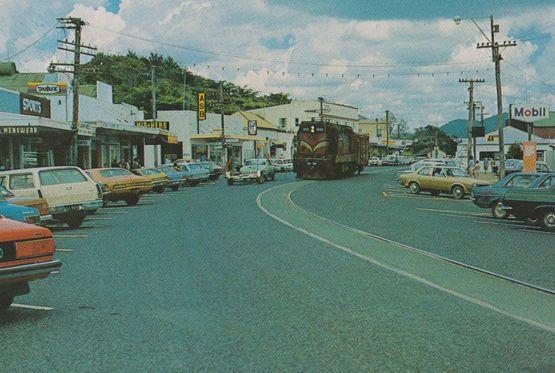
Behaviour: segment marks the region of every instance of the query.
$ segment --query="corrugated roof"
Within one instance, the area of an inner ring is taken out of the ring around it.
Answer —
[[[257,127],[263,129],[267,129],[271,130],[280,131],[278,127],[262,117],[252,112],[243,111],[239,111],[239,112],[232,114],[235,116],[239,116],[243,118],[244,120],[244,128],[247,128],[248,121],[255,120],[257,123]]]
[[[0,87],[15,91],[26,93],[27,91],[27,83],[32,82],[42,82],[46,74],[47,73],[18,73],[11,75],[0,75]]]

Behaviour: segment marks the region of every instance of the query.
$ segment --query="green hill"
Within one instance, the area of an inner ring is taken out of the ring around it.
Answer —
[[[179,110],[183,108],[183,70],[176,61],[169,57],[164,57],[157,54],[152,54],[148,57],[139,56],[132,52],[128,52],[126,56],[116,55],[98,54],[89,63],[82,65],[82,73],[81,84],[95,84],[99,80],[113,86],[115,103],[125,102],[136,106],[140,109],[145,111],[147,117],[151,117],[152,100],[151,85],[151,66],[156,66],[156,92],[157,110]],[[229,82],[223,82],[224,100],[223,106],[224,112],[230,114],[240,110],[246,110],[287,103],[291,101],[287,94],[282,93],[263,95],[245,86],[241,87]],[[207,92],[207,112],[219,112],[220,106],[218,98],[219,82],[196,75],[188,72],[186,93],[187,105],[189,109],[196,110],[196,96],[198,92]]]
[[[457,119],[449,122],[440,127],[442,131],[451,137],[460,138],[467,137],[468,120],[464,119]],[[488,133],[493,131],[498,128],[497,115],[495,115],[484,119],[485,132]],[[504,123],[508,118],[508,114],[504,112],[503,117]],[[476,124],[479,125],[479,120],[477,117]]]

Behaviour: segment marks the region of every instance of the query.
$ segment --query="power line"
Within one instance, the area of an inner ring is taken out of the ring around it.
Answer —
[[[47,36],[50,32],[56,28],[56,25],[54,25],[50,28],[43,34],[37,39],[33,42],[25,47],[23,49],[12,55],[7,59],[3,60],[5,61],[9,61],[7,60],[12,59],[18,56],[34,46]]]
[[[175,44],[146,38],[121,32],[114,31],[103,27],[97,26],[90,24],[91,27],[130,38],[150,43],[199,53],[245,60],[272,63],[290,64],[312,66],[337,67],[364,68],[378,68],[401,67],[416,67],[457,65],[472,64],[476,61],[450,62],[426,63],[410,62],[402,64],[377,64],[373,65],[351,64],[337,64],[323,63],[311,61],[299,61],[289,60],[291,61],[270,59],[258,57],[239,55],[228,53],[206,50],[194,47]]]
[[[529,78],[537,82],[538,83],[542,84],[551,89],[555,92],[555,87],[554,87],[551,85],[535,78],[529,74],[521,68],[514,64],[509,62],[507,62],[509,65],[518,70],[524,74]]]

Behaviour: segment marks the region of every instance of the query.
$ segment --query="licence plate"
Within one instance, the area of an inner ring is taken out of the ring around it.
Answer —
[[[79,211],[83,210],[83,206],[81,205],[71,205],[69,206],[63,206],[59,207],[56,209],[58,213],[64,213],[68,212]]]

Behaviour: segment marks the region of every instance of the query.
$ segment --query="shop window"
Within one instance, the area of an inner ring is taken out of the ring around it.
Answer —
[[[279,124],[280,128],[286,128],[287,124],[287,118],[279,118]]]
[[[35,187],[32,174],[18,174],[14,175],[10,175],[10,189],[15,190],[27,189],[31,189],[35,188]]]
[[[299,127],[300,122],[299,118],[295,118],[295,126],[298,127]]]

